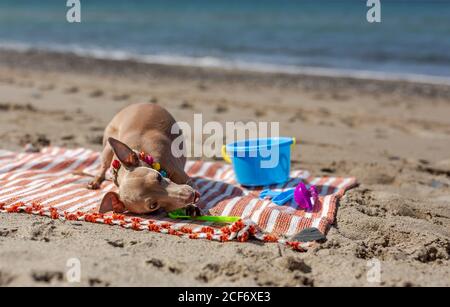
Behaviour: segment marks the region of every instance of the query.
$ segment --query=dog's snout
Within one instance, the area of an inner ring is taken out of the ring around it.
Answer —
[[[169,191],[168,189],[169,195],[169,197],[175,200],[180,204],[186,205],[191,204],[195,204],[199,201],[201,196],[199,192],[195,190],[191,187],[187,185],[181,185],[171,184]]]

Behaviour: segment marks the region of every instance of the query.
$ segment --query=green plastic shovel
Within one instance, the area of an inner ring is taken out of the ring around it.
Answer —
[[[179,209],[168,213],[168,216],[173,219],[184,219],[195,220],[212,222],[217,223],[233,223],[238,221],[242,218],[241,217],[231,216],[201,216],[195,217],[187,216],[184,210],[185,209]]]

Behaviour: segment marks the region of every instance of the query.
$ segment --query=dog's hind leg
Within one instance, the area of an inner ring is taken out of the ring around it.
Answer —
[[[110,167],[114,154],[112,149],[110,145],[107,141],[109,137],[114,137],[116,133],[116,129],[109,125],[105,130],[103,142],[103,150],[101,156],[101,167],[99,172],[94,178],[88,185],[87,188],[94,190],[99,189],[101,185],[105,179],[106,173]]]

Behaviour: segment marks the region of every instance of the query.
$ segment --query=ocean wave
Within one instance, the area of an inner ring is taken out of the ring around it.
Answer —
[[[323,76],[330,77],[344,77],[362,79],[397,81],[407,81],[411,82],[435,84],[450,85],[450,78],[438,76],[409,73],[400,73],[373,71],[369,70],[348,69],[302,66],[285,65],[259,62],[255,62],[240,60],[233,60],[209,56],[197,57],[173,54],[140,54],[124,50],[118,50],[104,49],[96,47],[83,47],[76,45],[61,45],[55,44],[37,45],[33,45],[17,42],[0,42],[0,49],[24,52],[30,51],[53,52],[73,54],[84,57],[121,61],[129,60],[144,63],[152,64],[171,65],[222,69],[266,73],[277,73],[297,75]]]

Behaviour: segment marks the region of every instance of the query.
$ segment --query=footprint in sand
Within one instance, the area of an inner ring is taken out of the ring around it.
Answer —
[[[151,265],[156,268],[161,269],[165,267],[166,265],[163,260],[161,260],[156,258],[152,258],[150,259],[145,261],[145,262],[147,265]],[[182,269],[180,268],[176,265],[169,265],[167,268],[170,273],[177,275],[182,273]]]
[[[93,91],[89,94],[89,97],[94,98],[102,97],[104,94],[104,92],[102,90],[98,89]]]
[[[303,122],[308,122],[309,120],[309,118],[304,114],[307,114],[307,112],[302,110],[297,112],[296,113],[296,114],[290,118],[289,117],[289,122],[293,123],[298,121]]]
[[[32,279],[37,282],[42,283],[46,283],[48,284],[53,282],[54,281],[62,282],[64,278],[64,276],[63,272],[57,271],[36,271],[31,274]]]
[[[63,115],[61,118],[62,121],[72,121],[73,119],[73,117],[69,115]]]
[[[224,106],[217,106],[216,110],[215,108],[215,113],[220,114],[224,113],[228,111],[228,107]]]
[[[30,238],[33,241],[40,241],[49,242],[50,238],[54,238],[55,236],[59,236],[59,233],[56,233],[57,226],[55,226],[52,220],[51,222],[45,223],[44,225],[36,226],[33,227]]]
[[[245,269],[237,263],[233,261],[221,264],[217,263],[208,263],[201,269],[199,273],[195,278],[196,280],[201,281],[205,283],[210,282],[220,277],[224,277],[231,280],[235,280],[241,277],[246,277]]]
[[[153,266],[157,268],[163,268],[165,265],[163,261],[159,259],[155,258],[154,258],[147,260],[145,263]]]
[[[110,286],[110,283],[102,280],[103,279],[97,278],[89,278],[88,283],[90,287],[106,287]]]
[[[185,100],[183,101],[182,102],[179,107],[181,108],[179,109],[193,109],[193,108],[192,104]]]
[[[286,269],[291,272],[297,272],[295,271],[301,272],[307,274],[312,272],[312,267],[305,263],[305,261],[299,258],[290,256],[288,257],[282,257],[278,258],[275,260],[275,264],[284,269]]]
[[[64,135],[66,136],[62,136],[61,139],[61,140],[65,141],[69,141],[74,139],[76,137],[73,135]]]
[[[25,134],[19,138],[19,143],[21,146],[25,146],[29,144],[35,149],[38,150],[44,147],[46,147],[50,146],[51,142],[49,138],[48,139],[46,135],[42,134],[33,135],[33,136],[29,134]]]
[[[124,248],[125,244],[123,240],[114,240],[116,241],[107,240],[106,242],[110,245],[117,248]]]
[[[64,93],[67,94],[74,94],[79,92],[79,88],[75,86],[71,86],[73,87],[70,87],[64,90]]]
[[[22,104],[4,103],[0,103],[0,111],[22,111],[37,112],[37,109],[31,104]]]
[[[256,110],[255,113],[254,113],[257,118],[259,118],[265,116],[267,114],[266,111],[260,110]]]
[[[18,229],[19,228],[14,228],[10,229],[6,228],[2,228],[4,229],[0,229],[0,237],[8,237],[16,233],[17,233]]]
[[[173,266],[171,266],[167,269],[169,269],[169,273],[170,272],[173,274],[177,275],[182,273],[182,270],[180,268]]]
[[[91,126],[93,127],[89,127],[89,130],[93,132],[102,132],[106,129],[104,127],[98,126]]]
[[[124,101],[129,99],[130,97],[130,95],[128,94],[121,94],[113,96],[113,100],[116,101]]]

